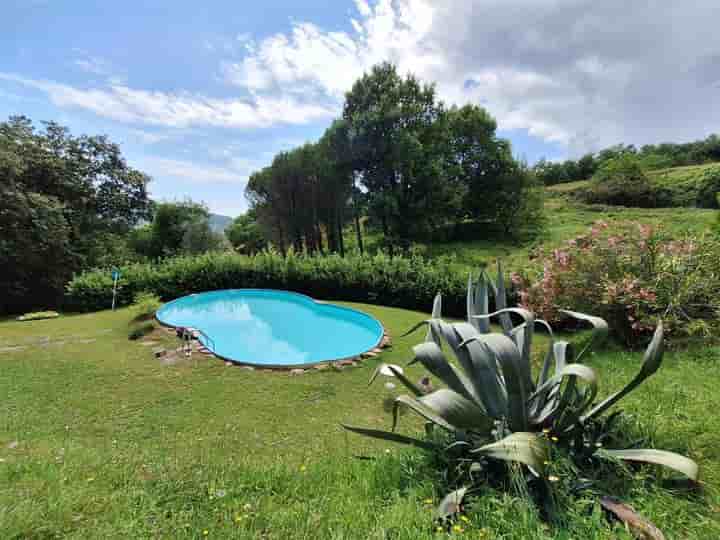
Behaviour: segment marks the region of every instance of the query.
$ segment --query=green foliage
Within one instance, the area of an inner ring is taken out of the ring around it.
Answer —
[[[562,323],[561,309],[571,307],[578,310],[595,312],[608,320],[615,337],[630,346],[646,341],[657,317],[662,318],[670,335],[677,337],[697,335],[710,338],[720,327],[720,277],[717,272],[717,262],[720,258],[720,242],[709,236],[689,236],[673,240],[653,226],[629,223],[609,225],[599,220],[588,232],[566,242],[565,246],[548,253],[538,253],[535,264],[526,268],[523,274],[514,276],[514,281],[519,290],[521,304],[553,323]]]
[[[136,254],[134,260],[145,259],[152,260],[184,254],[198,254],[210,251],[224,250],[229,248],[228,242],[223,234],[213,231],[210,224],[210,215],[206,206],[189,200],[179,202],[170,202],[160,203],[155,205],[152,223],[135,229],[129,233],[126,242],[130,250]],[[130,263],[134,259],[125,259]]]
[[[261,227],[257,221],[255,212],[250,211],[235,218],[225,231],[225,235],[236,251],[242,254],[251,255],[261,251],[266,248],[267,244],[262,233]]]
[[[623,157],[632,157],[643,170],[650,171],[667,168],[710,163],[720,161],[720,136],[713,134],[702,140],[682,144],[664,143],[656,145],[646,145],[639,149],[632,145],[619,144],[594,154],[587,154],[577,161],[570,160],[560,163],[554,163],[541,160],[535,165],[534,170],[540,181],[546,185],[553,185],[589,179],[600,167],[609,161]]]
[[[295,251],[323,252],[325,242],[329,251],[344,253],[343,226],[353,217],[357,247],[362,253],[361,212],[367,213],[367,224],[381,233],[380,245],[392,254],[395,249],[406,251],[414,240],[432,240],[443,228],[469,220],[509,236],[535,231],[541,226],[542,205],[532,173],[513,158],[509,141],[497,137],[495,121],[484,108],[473,105],[448,108],[437,99],[434,85],[424,83],[411,75],[401,76],[393,64],[383,63],[375,66],[355,82],[345,99],[342,119],[335,120],[319,141],[277,155],[270,166],[251,175],[246,192],[266,238],[284,253],[291,245]]]
[[[589,189],[582,194],[584,201],[588,203],[650,208],[656,206],[656,195],[647,177],[643,172],[636,159],[630,156],[622,156],[605,162],[594,175]]]
[[[346,217],[348,201],[352,185],[352,175],[347,163],[348,130],[343,121],[335,121],[325,133],[318,143],[305,145],[276,155],[271,165],[251,175],[245,192],[264,234],[283,252],[291,247],[298,252],[305,250],[312,253],[323,250],[323,236],[327,239],[328,250],[343,252],[341,233]]]
[[[126,232],[148,214],[147,176],[127,165],[118,147],[103,136],[72,136],[67,129],[50,122],[39,132],[26,117],[11,117],[8,121],[0,123],[0,228],[3,232],[0,242],[0,265],[3,269],[0,279],[0,312],[15,312],[42,305],[56,305],[62,296],[63,286],[74,272],[104,263],[112,253],[116,235]]]
[[[132,306],[136,315],[135,319],[146,319],[154,317],[155,313],[160,307],[162,303],[161,299],[156,294],[146,291],[142,291],[136,294],[135,294]]]
[[[392,433],[345,426],[348,430],[375,438],[427,448],[428,442],[406,437],[400,438],[394,433],[400,407],[411,409],[432,426],[446,431],[449,435],[434,451],[444,454],[449,465],[445,475],[461,486],[459,499],[468,488],[475,488],[486,479],[481,472],[491,469],[493,460],[510,461],[526,465],[535,478],[529,480],[548,498],[549,479],[546,470],[552,444],[562,449],[578,468],[597,465],[597,460],[609,457],[665,465],[697,481],[698,467],[692,460],[673,453],[653,450],[599,450],[605,430],[597,430],[603,414],[657,371],[663,358],[663,326],[659,324],[645,353],[640,371],[623,388],[596,404],[598,377],[593,369],[579,362],[588,351],[592,338],[576,356],[570,342],[555,340],[549,324],[523,308],[505,308],[505,291],[502,272],[499,267],[496,284],[482,271],[477,281],[467,283],[467,322],[449,323],[441,319],[441,296],[435,297],[432,318],[415,327],[426,325],[429,329],[425,342],[414,347],[414,358],[410,363],[419,362],[434,376],[445,384],[444,388],[425,393],[399,374],[392,366],[387,366],[414,396],[402,395],[395,399]],[[540,372],[534,378],[531,371],[533,335],[536,325],[550,332],[550,341]],[[593,325],[593,337],[607,335],[608,327],[603,319],[565,310],[564,315]],[[502,333],[491,332],[490,317],[498,317]],[[457,362],[450,362],[442,349],[443,344],[451,350]],[[490,296],[494,298],[498,311],[489,314]],[[523,321],[515,325],[510,314],[518,315]]]
[[[60,316],[58,312],[54,311],[42,311],[40,312],[33,312],[24,314],[16,318],[16,320],[21,321],[27,321],[36,320],[49,319],[56,318]]]
[[[122,279],[118,291],[118,305],[129,305],[137,293],[144,291],[151,292],[166,300],[201,291],[229,288],[273,288],[297,291],[319,298],[330,298],[382,303],[388,305],[418,308],[430,302],[437,291],[447,291],[449,312],[461,313],[464,278],[450,270],[445,264],[426,261],[418,257],[406,258],[381,254],[316,257],[289,252],[286,257],[274,252],[263,252],[252,256],[243,256],[230,253],[210,253],[193,257],[188,256],[167,259],[157,264],[133,264],[122,267]],[[110,274],[104,271],[91,271],[75,277],[68,285],[66,301],[69,308],[82,311],[105,309],[111,304],[112,282]]]
[[[444,162],[448,168],[444,185],[450,185],[462,200],[460,205],[451,206],[448,210],[450,217],[458,212],[482,224],[484,228],[495,227],[506,235],[518,234],[533,229],[537,230],[542,223],[542,189],[534,184],[534,178],[529,170],[513,159],[509,142],[496,136],[496,122],[482,107],[467,105],[461,108],[452,107],[446,114],[447,134]],[[444,222],[450,221],[457,223],[457,219],[446,216]]]
[[[142,323],[134,325],[134,326],[128,335],[128,340],[137,340],[151,333],[156,327],[154,323],[150,321],[147,321]]]

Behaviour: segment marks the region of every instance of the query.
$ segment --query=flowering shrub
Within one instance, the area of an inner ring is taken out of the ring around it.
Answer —
[[[663,318],[670,335],[709,335],[718,322],[720,298],[720,272],[717,262],[720,258],[720,247],[717,240],[710,238],[669,239],[661,231],[646,224],[622,224],[611,227],[600,220],[585,234],[568,241],[562,248],[534,254],[535,265],[523,273],[512,275],[512,282],[518,293],[521,305],[553,323],[562,323],[562,316],[559,310],[565,308],[598,314],[608,321],[615,335],[629,346],[646,340],[659,317]]]

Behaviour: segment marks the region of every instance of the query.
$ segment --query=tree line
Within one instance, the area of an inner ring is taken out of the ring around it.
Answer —
[[[43,129],[37,130],[27,117],[15,116],[0,124],[0,264],[0,312],[15,312],[31,307],[52,307],[58,305],[63,294],[65,283],[79,270],[104,264],[113,259],[123,239],[140,220],[148,218],[151,207],[147,191],[149,176],[127,165],[118,146],[103,136],[72,136],[67,129],[53,122],[45,123]]]
[[[713,134],[704,139],[686,143],[665,143],[644,145],[639,148],[631,144],[619,144],[605,149],[596,153],[589,153],[576,160],[569,159],[562,162],[553,162],[542,159],[533,166],[533,172],[538,180],[545,185],[551,185],[589,179],[606,164],[612,161],[621,161],[626,158],[631,158],[642,170],[649,170],[691,165],[697,165],[720,161],[720,136]]]
[[[251,175],[245,192],[265,236],[283,252],[288,249],[318,253],[330,251],[343,253],[345,249],[342,231],[346,225],[352,224],[358,249],[364,249],[360,221],[365,220],[382,235],[383,245],[389,252],[406,249],[413,239],[432,239],[444,228],[470,222],[485,224],[486,230],[514,235],[538,223],[541,219],[542,201],[531,171],[513,157],[509,141],[498,137],[496,122],[483,108],[475,105],[448,107],[438,99],[434,85],[421,82],[412,75],[401,76],[393,64],[383,62],[357,80],[346,95],[341,117],[335,120],[318,141],[276,155],[269,166]]]

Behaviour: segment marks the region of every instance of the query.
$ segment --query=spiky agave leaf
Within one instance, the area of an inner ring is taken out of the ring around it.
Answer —
[[[544,439],[533,433],[527,432],[515,432],[496,442],[482,446],[476,449],[471,450],[471,453],[483,455],[491,458],[522,463],[528,466],[536,473],[542,475],[544,474],[545,464],[548,458],[549,451],[547,443]]]
[[[560,371],[537,388],[533,394],[528,398],[528,402],[531,403],[537,400],[542,401],[542,397],[561,385],[565,377],[578,377],[584,380],[588,384],[590,391],[590,395],[588,399],[588,406],[592,401],[597,393],[598,385],[598,378],[596,372],[591,368],[582,364],[576,364],[572,363],[564,366]]]
[[[477,396],[483,407],[492,418],[500,418],[506,414],[507,406],[507,395],[501,379],[501,375],[498,369],[498,363],[492,354],[474,339],[494,334],[481,335],[470,323],[457,323],[450,326],[454,335],[451,346],[473,390],[473,395]]]
[[[579,361],[589,349],[592,344],[598,339],[604,339],[609,334],[609,328],[607,322],[603,319],[599,317],[593,316],[578,312],[567,310],[560,310],[560,312],[572,318],[588,322],[593,326],[591,337],[581,351],[577,356],[577,360]]]
[[[463,342],[463,347],[479,347],[483,352],[487,363],[499,365],[502,376],[502,386],[506,394],[505,407],[502,416],[496,418],[506,417],[511,431],[525,431],[528,427],[528,422],[526,400],[531,389],[527,387],[526,379],[527,375],[521,353],[512,339],[498,333],[492,333],[473,337]]]
[[[440,389],[418,398],[413,398],[409,396],[400,396],[395,400],[393,410],[393,432],[397,423],[399,407],[405,405],[426,419],[449,431],[465,430],[488,431],[492,424],[491,420],[480,407],[450,389]]]
[[[661,364],[663,356],[663,340],[664,334],[662,320],[660,320],[651,341],[644,354],[643,363],[640,371],[624,388],[607,398],[587,413],[582,419],[583,421],[587,419],[595,418],[601,414],[637,387],[646,379],[655,373]]]
[[[393,366],[389,364],[382,363],[377,366],[372,375],[368,384],[369,387],[372,384],[381,372],[383,368],[387,368],[402,384],[416,396],[420,396],[424,394],[422,390],[408,379]]]
[[[503,314],[515,313],[523,318],[524,323],[512,329],[510,335],[520,351],[522,363],[521,368],[521,373],[525,387],[530,391],[534,386],[531,374],[530,359],[535,320],[534,314],[528,310],[521,308],[506,308],[487,314],[474,316],[474,318],[481,320],[487,320],[491,317]]]
[[[431,315],[431,319],[440,319],[442,316],[442,297],[440,293],[435,296],[433,303],[433,307]],[[440,338],[434,330],[433,326],[429,325],[426,335],[425,340],[426,342],[433,341],[439,345],[440,345]]]
[[[699,467],[696,462],[686,457],[676,453],[662,450],[648,449],[627,449],[625,450],[603,450],[599,455],[605,455],[612,458],[630,461],[641,462],[665,466],[683,474],[694,481],[698,480]]]
[[[501,311],[507,307],[507,299],[505,287],[504,274],[501,261],[498,258],[497,265],[497,285],[493,289],[496,310]],[[512,331],[513,325],[509,313],[500,313],[499,318],[504,333],[507,335]],[[490,283],[492,285],[491,280]]]
[[[341,424],[342,427],[347,430],[362,435],[386,441],[409,445],[426,450],[433,450],[437,447],[432,443],[395,433],[382,430],[369,429],[351,426],[345,424]]]
[[[466,376],[451,364],[447,360],[439,346],[432,342],[426,342],[413,347],[415,357],[409,364],[419,361],[428,371],[442,381],[448,387],[469,400],[474,401],[479,403],[477,396],[473,393],[473,388]]]

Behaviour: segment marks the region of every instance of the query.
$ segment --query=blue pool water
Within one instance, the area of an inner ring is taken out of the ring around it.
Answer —
[[[306,296],[285,291],[248,289],[214,291],[186,296],[165,304],[155,315],[161,323],[172,326],[192,327],[203,331],[210,339],[201,336],[200,341],[219,356],[234,361],[263,366],[294,366],[341,359],[358,355],[378,345],[383,335],[383,328],[377,320],[364,313],[348,308],[317,302]]]

